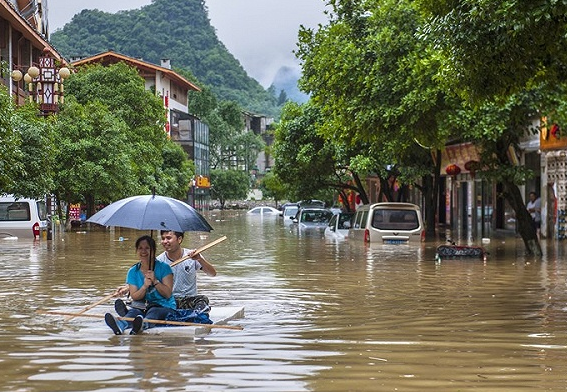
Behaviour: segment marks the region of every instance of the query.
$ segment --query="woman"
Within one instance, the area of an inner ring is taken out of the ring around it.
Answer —
[[[134,318],[133,323],[117,319],[111,314],[106,312],[105,321],[117,336],[122,334],[126,328],[132,328],[130,334],[138,334],[143,328],[143,319],[165,320],[168,315],[175,312],[175,301],[172,295],[173,277],[171,267],[166,263],[155,259],[154,271],[150,267],[150,254],[156,255],[156,241],[151,237],[146,235],[139,238],[135,243],[137,255],[140,261],[129,269],[126,280],[129,289],[129,293],[133,301],[132,308],[126,313],[125,317]],[[152,323],[148,323],[147,328],[154,327]]]

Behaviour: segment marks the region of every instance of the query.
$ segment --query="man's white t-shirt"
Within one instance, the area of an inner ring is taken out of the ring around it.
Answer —
[[[178,298],[192,297],[197,295],[197,276],[196,272],[202,268],[201,264],[197,261],[193,259],[188,259],[172,267],[174,280],[173,285],[173,297]],[[163,261],[170,265],[177,260],[171,260],[167,257],[167,253],[163,252],[155,258],[158,260]],[[183,257],[190,255],[193,250],[183,248]]]

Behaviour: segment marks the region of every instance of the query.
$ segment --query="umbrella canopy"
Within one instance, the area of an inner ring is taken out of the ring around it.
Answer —
[[[200,231],[209,232],[213,229],[201,214],[192,207],[186,203],[169,197],[154,195],[140,195],[119,200],[109,205],[98,212],[88,219],[87,222],[95,223],[106,226],[114,226],[144,230],[164,230],[181,232],[192,231]]]

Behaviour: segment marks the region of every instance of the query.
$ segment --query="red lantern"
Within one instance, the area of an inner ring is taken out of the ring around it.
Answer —
[[[472,178],[474,179],[476,170],[477,170],[480,168],[480,164],[479,162],[474,160],[469,160],[471,161],[467,161],[464,166],[466,170],[468,170],[470,173]]]
[[[455,176],[459,174],[461,171],[460,167],[458,165],[454,164],[451,164],[446,167],[446,173],[451,176]]]
[[[559,139],[561,133],[560,128],[557,124],[553,124],[551,127],[550,132],[551,135],[557,139]]]

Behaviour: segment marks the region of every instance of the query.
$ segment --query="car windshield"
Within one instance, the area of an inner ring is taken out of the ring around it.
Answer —
[[[372,227],[382,230],[413,230],[419,228],[419,222],[417,212],[414,210],[392,209],[375,209],[372,219]]]

